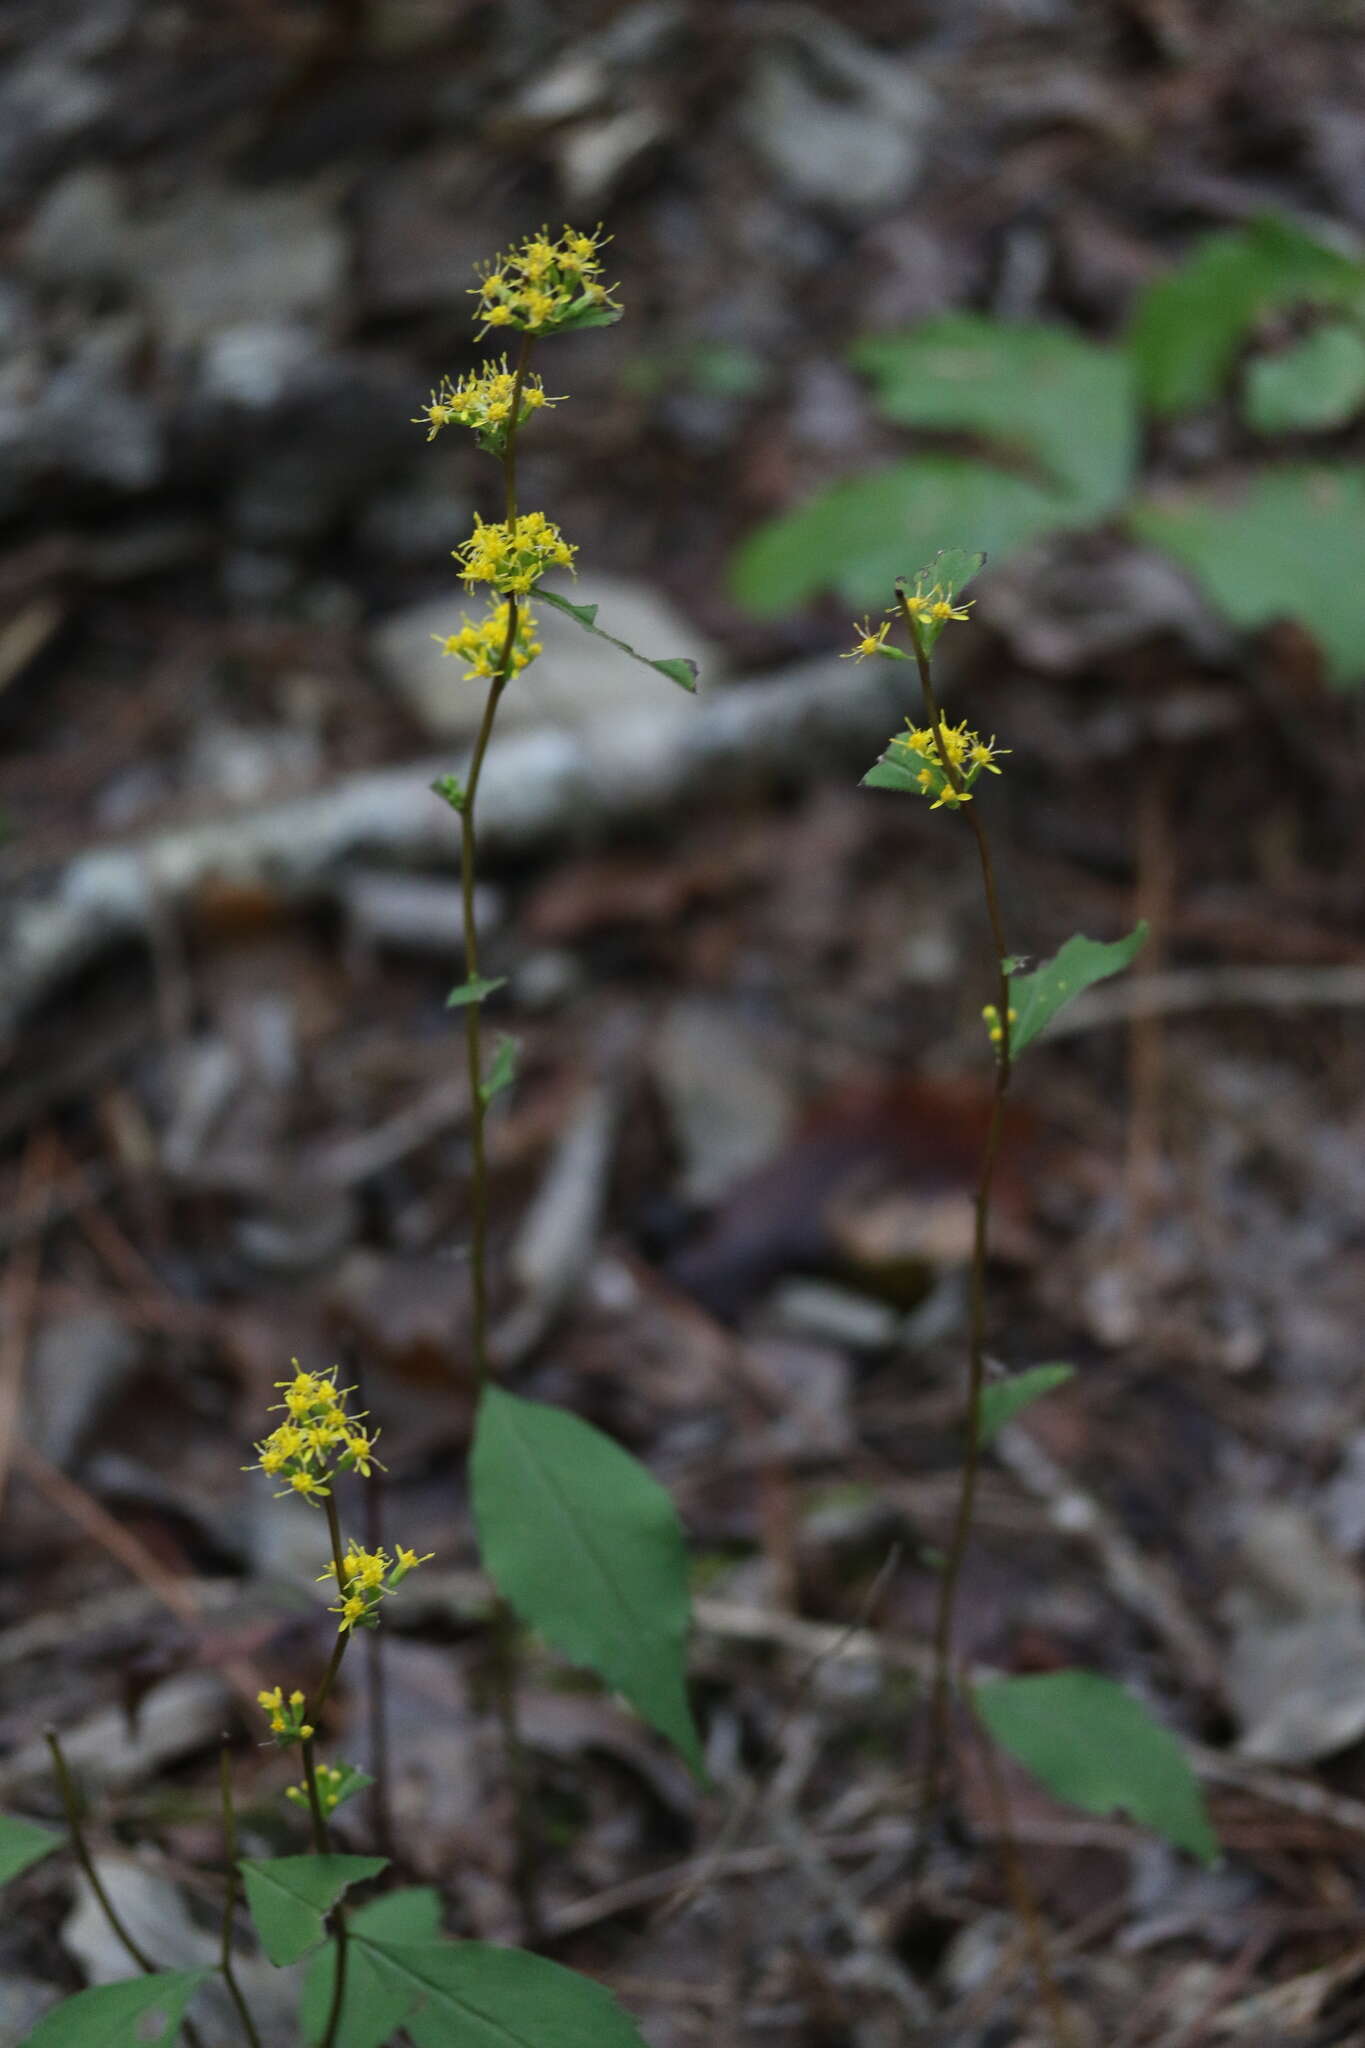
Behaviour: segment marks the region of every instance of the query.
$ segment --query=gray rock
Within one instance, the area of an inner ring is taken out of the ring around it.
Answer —
[[[868,218],[904,199],[915,185],[923,163],[926,132],[935,105],[926,85],[901,63],[869,47],[833,21],[809,9],[792,7],[773,11],[777,37],[759,50],[741,114],[748,139],[769,168],[794,196],[855,219]]]
[[[690,709],[682,690],[542,604],[535,609],[544,655],[508,688],[499,710],[499,728],[538,726],[576,729],[652,706],[661,720],[686,719]],[[469,595],[453,579],[449,596],[413,604],[377,622],[370,632],[370,653],[378,669],[429,732],[439,737],[472,738],[482,714],[486,688],[478,680],[464,682],[462,663],[442,653],[438,639],[459,628],[462,612],[476,619],[484,607],[479,594]],[[699,662],[704,681],[714,680],[718,664],[695,631],[659,593],[636,581],[594,573],[579,586],[565,580],[556,586],[575,603],[596,602],[602,627],[651,658],[687,655]]]
[[[792,1127],[796,1108],[768,1048],[759,1042],[729,1010],[691,998],[671,1006],[651,1049],[653,1069],[682,1159],[681,1190],[689,1202],[712,1202],[742,1178],[769,1162],[779,1152]]]
[[[794,1279],[783,1282],[773,1296],[772,1311],[776,1320],[785,1330],[851,1351],[877,1353],[895,1344],[902,1320],[891,1306],[827,1282]]]
[[[73,1461],[101,1415],[129,1379],[138,1355],[137,1341],[124,1324],[111,1315],[93,1309],[46,1322],[34,1345],[25,1420],[25,1438],[52,1464],[65,1468]]]
[[[125,273],[128,250],[128,219],[122,183],[105,165],[82,165],[68,172],[48,190],[33,214],[22,250],[23,267],[37,280],[47,285],[92,288],[117,280]]]
[[[322,319],[333,306],[345,279],[349,247],[331,196],[320,189],[283,191],[200,186],[189,189],[155,218],[137,225],[128,238],[126,265],[134,283],[151,308],[160,333],[174,346],[207,342],[221,330],[247,323]]]

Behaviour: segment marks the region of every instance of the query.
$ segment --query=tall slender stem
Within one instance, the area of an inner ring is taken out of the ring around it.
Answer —
[[[515,1812],[516,1842],[515,1882],[528,1941],[534,1944],[539,1932],[538,1890],[539,1838],[535,1821],[531,1775],[517,1720],[515,1622],[505,1602],[498,1598],[492,1614],[492,1690]],[[481,1005],[472,1000],[464,1008],[466,1053],[471,1104],[471,1214],[472,1345],[475,1376],[481,1390],[493,1373],[488,1340],[488,1180],[485,1130],[487,1103],[484,1095]],[[477,863],[476,804],[478,789],[500,699],[510,679],[519,620],[518,594],[508,593],[505,634],[474,745],[461,804],[461,881],[466,979],[478,979],[480,963],[475,891]],[[505,521],[512,530],[518,517],[517,448],[522,395],[533,339],[523,334],[514,372],[508,428],[502,451]]]
[[[989,840],[978,814],[962,804],[976,844],[994,952],[999,1036],[991,1105],[974,1200],[973,1249],[969,1293],[968,1370],[965,1453],[951,1537],[941,1573],[933,1636],[934,1666],[916,1845],[916,1865],[922,1864],[937,1807],[944,1756],[948,1746],[954,1632],[959,1585],[971,1535],[980,1465],[980,1421],[985,1372],[986,1288],[990,1206],[1002,1130],[1004,1101],[1011,1075],[1008,956]],[[926,647],[917,620],[902,589],[896,593],[909,631],[940,764],[951,787],[962,797],[966,787],[948,748]]]
[[[226,1737],[220,1750],[220,1794],[226,1856],[226,1886],[221,1930],[219,1968],[251,2048],[261,2048],[260,2038],[236,1975],[232,1951],[232,1929],[238,1894],[237,1835],[229,1750]]]
[[[56,1731],[48,1728],[44,1738],[52,1756],[61,1800],[78,1863],[114,1935],[136,1966],[146,1974],[156,1974],[159,1969],[129,1932],[115,1908],[99,1875],[85,1837],[80,1800]],[[192,2021],[185,2019],[181,2022],[182,2031],[191,2048],[203,2048],[202,2038]]]
[[[335,1943],[335,1971],[331,2001],[319,2048],[333,2048],[344,2005],[349,1945],[349,1932],[345,1904],[339,1901],[330,1915]],[[313,1736],[302,1743],[303,1764],[316,1854],[328,1854],[330,1841],[317,1778]],[[346,1569],[339,1517],[332,1492],[323,1496],[339,1600],[345,1601],[349,1579]],[[315,1701],[309,1711],[309,1719],[316,1725],[337,1676],[352,1631],[339,1626],[337,1640]]]

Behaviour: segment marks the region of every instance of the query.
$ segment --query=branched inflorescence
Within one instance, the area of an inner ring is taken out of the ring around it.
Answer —
[[[590,234],[566,227],[562,235],[552,241],[547,228],[488,264],[473,292],[478,299],[479,338],[492,329],[509,328],[533,335],[545,335],[592,323],[619,310],[611,295],[614,288],[601,283],[603,234],[600,227]]]

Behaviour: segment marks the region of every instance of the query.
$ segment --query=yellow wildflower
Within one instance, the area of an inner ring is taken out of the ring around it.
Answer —
[[[883,651],[891,623],[888,618],[874,632],[867,618],[861,623],[854,621],[854,632],[858,636],[853,647],[840,657],[860,662],[866,658]]]
[[[572,568],[575,548],[564,540],[558,528],[541,513],[534,512],[518,518],[513,527],[504,522],[484,523],[476,513],[474,534],[453,553],[466,583],[489,582],[500,593],[528,592],[548,569],[560,566]]]

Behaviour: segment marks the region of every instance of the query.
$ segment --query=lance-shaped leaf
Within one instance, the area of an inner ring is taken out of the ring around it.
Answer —
[[[488,1387],[481,1398],[471,1458],[472,1504],[486,1567],[503,1594],[522,1617],[571,1660],[588,1666],[625,1697],[701,1771],[701,1754],[685,1690],[685,1648],[689,1613],[685,1545],[671,1498],[638,1461],[601,1432],[569,1413]]]
[[[418,2048],[645,2048],[634,2023],[604,1987],[575,1972],[528,1952],[472,1942],[399,1945],[359,1936],[354,1945],[371,1959],[379,1974],[419,2002],[403,2025]]]
[[[324,1939],[324,1917],[349,1887],[375,1875],[388,1866],[386,1858],[348,1855],[314,1855],[239,1861],[252,1918],[270,1962],[280,1966],[294,1962]]]
[[[982,1390],[979,1413],[978,1441],[984,1448],[1011,1421],[1039,1398],[1075,1377],[1075,1368],[1069,1364],[1057,1363],[1040,1365],[988,1384]]]
[[[503,1034],[497,1041],[490,1064],[478,1091],[485,1108],[500,1094],[513,1084],[518,1068],[521,1042],[509,1035]]]
[[[8,1881],[55,1850],[64,1839],[60,1834],[25,1819],[0,1813],[0,1884]]]
[[[548,604],[574,620],[585,630],[606,641],[628,656],[660,673],[689,692],[697,690],[698,671],[696,661],[683,657],[653,659],[641,654],[627,643],[606,632],[596,624],[598,608],[596,604],[578,605],[538,585],[535,593],[536,601]]]
[[[482,1003],[490,995],[506,984],[506,977],[487,977],[477,976],[457,985],[451,990],[446,1000],[446,1008],[457,1008]]]
[[[1056,1797],[1100,1816],[1120,1811],[1206,1862],[1219,1854],[1197,1782],[1178,1743],[1127,1690],[1094,1673],[1073,1670],[994,1681],[974,1688],[974,1706],[995,1740],[1048,1787]]]
[[[194,1993],[211,1973],[207,1968],[183,1971],[154,1973],[81,1991],[46,2014],[25,2040],[22,2048],[166,2048],[178,2035],[182,2017]]]
[[[364,1943],[353,1938],[350,1945],[344,2002],[335,2048],[382,2048],[424,1994],[398,1973],[382,1970]],[[440,1897],[432,1887],[414,1887],[389,1893],[357,1909],[348,1921],[351,1937],[366,1936],[378,1943],[433,1944],[439,1940]],[[303,2040],[310,2044],[321,2040],[330,2014],[336,1967],[336,1944],[330,1941],[310,1960],[299,2007],[299,2025]]]
[[[1148,927],[1144,920],[1122,941],[1098,942],[1078,934],[1068,940],[1052,959],[1028,974],[1009,974],[1010,1008],[1018,1014],[1010,1022],[1010,1049],[1013,1056],[1022,1052],[1061,1010],[1091,985],[1126,968],[1136,956],[1147,938]]]

